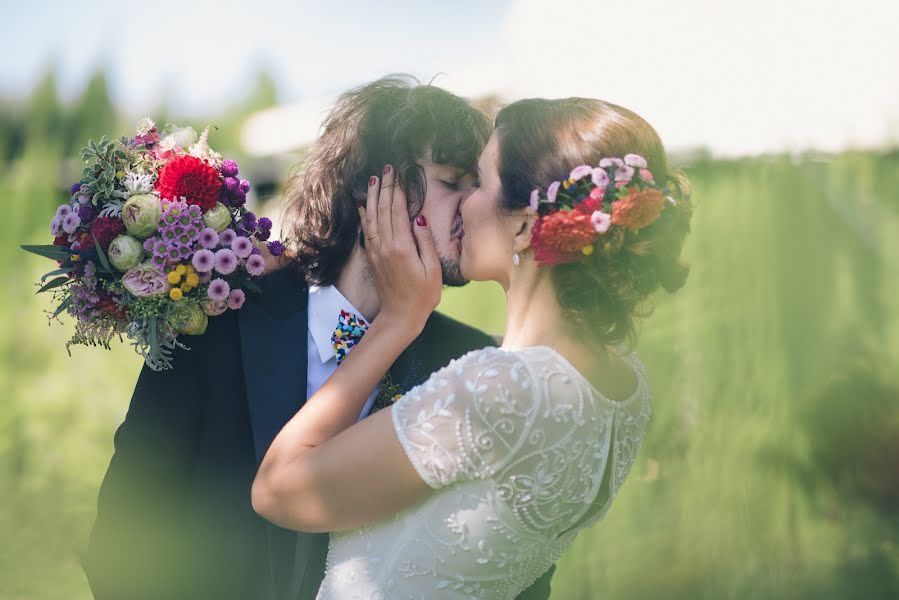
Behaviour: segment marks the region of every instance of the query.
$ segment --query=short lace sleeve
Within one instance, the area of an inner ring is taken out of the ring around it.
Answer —
[[[494,348],[486,348],[466,354],[430,376],[427,381],[411,390],[391,407],[392,419],[397,436],[409,459],[423,480],[434,489],[465,480],[488,478],[508,464],[522,445],[536,414],[537,391],[527,366],[517,355]]]

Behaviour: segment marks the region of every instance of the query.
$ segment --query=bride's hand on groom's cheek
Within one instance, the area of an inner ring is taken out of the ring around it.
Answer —
[[[396,182],[394,169],[389,165],[384,168],[383,177],[372,176],[369,181],[365,206],[359,205],[359,212],[367,256],[373,272],[381,304],[379,319],[386,320],[420,331],[440,300],[442,281],[441,267],[428,223],[422,214],[410,223],[405,193]]]

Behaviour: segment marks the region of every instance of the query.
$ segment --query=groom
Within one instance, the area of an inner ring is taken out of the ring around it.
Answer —
[[[458,206],[473,178],[471,172],[490,131],[487,119],[465,101],[441,89],[392,76],[342,94],[325,123],[324,133],[307,156],[305,172],[289,195],[285,214],[294,225],[297,252],[285,267],[261,278],[262,295],[250,295],[242,308],[211,319],[205,335],[185,339],[191,351],[175,350],[174,369],[157,373],[143,366],[124,422],[115,434],[115,452],[99,493],[97,517],[83,565],[96,599],[287,600],[314,599],[323,576],[328,536],[283,530],[259,517],[251,507],[250,490],[258,465],[276,434],[336,368],[334,342],[341,310],[368,321],[377,316],[379,302],[359,239],[356,202],[364,200],[368,177],[390,163],[405,186],[411,211],[424,214],[431,227],[447,285],[464,285],[459,269]],[[400,356],[379,389],[373,390],[359,419],[389,405],[390,397],[419,383],[452,359],[493,342],[489,336],[435,312],[416,341]],[[548,599],[552,568],[519,598]]]

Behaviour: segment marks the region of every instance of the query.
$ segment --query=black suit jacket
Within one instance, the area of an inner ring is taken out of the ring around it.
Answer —
[[[308,291],[301,272],[293,265],[261,278],[262,295],[249,295],[242,309],[211,318],[205,335],[185,339],[191,350],[175,349],[173,370],[157,372],[143,366],[125,420],[114,435],[115,451],[99,492],[97,516],[82,563],[96,600],[231,600],[293,600],[314,598],[324,573],[328,534],[299,533],[277,527],[258,516],[251,507],[250,492],[258,465],[276,434],[306,401]],[[391,369],[392,381],[407,389],[425,380],[430,374],[461,354],[494,343],[488,335],[435,312],[416,341],[401,355]],[[552,568],[519,598],[548,599]]]

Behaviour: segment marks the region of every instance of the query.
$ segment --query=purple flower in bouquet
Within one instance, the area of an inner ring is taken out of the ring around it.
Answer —
[[[268,240],[271,234],[272,225],[272,221],[267,217],[263,217],[258,220],[258,227],[259,231],[255,235],[256,238],[262,241]]]
[[[214,248],[219,242],[219,236],[213,227],[206,227],[200,231],[199,238],[199,242],[202,247],[208,249]]]
[[[277,257],[282,255],[285,249],[284,245],[279,241],[276,240],[268,243],[268,250],[271,255]]]
[[[89,261],[84,264],[82,277],[71,286],[72,297],[72,303],[67,313],[80,320],[88,320],[96,315],[96,311],[100,298],[96,290],[97,281],[96,276],[96,267],[92,261]]]
[[[239,190],[239,180],[236,178],[231,176],[227,176],[223,178],[222,182],[225,189],[232,196],[236,194]]]
[[[219,243],[224,246],[229,246],[237,236],[236,232],[232,229],[228,228],[219,233]]]
[[[245,267],[248,273],[252,276],[259,276],[263,274],[265,270],[265,262],[263,257],[259,254],[251,254],[246,261]]]
[[[215,265],[216,260],[215,255],[211,250],[204,248],[195,253],[192,259],[192,264],[197,272],[202,274],[212,271]]]
[[[227,159],[222,162],[221,171],[224,177],[235,177],[238,175],[239,171],[237,163],[231,159]]]
[[[232,249],[224,248],[215,252],[215,270],[223,274],[230,274],[235,270],[238,264],[238,260],[236,255]]]
[[[253,231],[257,228],[258,224],[256,215],[252,211],[248,211],[243,215],[242,222],[244,228],[248,231]]]
[[[157,226],[158,235],[148,238],[144,243],[144,248],[151,256],[152,263],[158,268],[163,269],[171,267],[191,256],[195,244],[200,238],[201,232],[205,229],[202,220],[202,213],[200,207],[196,205],[190,205],[182,201],[163,201],[164,207]]]
[[[231,244],[231,248],[237,257],[245,259],[252,253],[254,246],[248,237],[237,237]]]
[[[223,279],[217,278],[210,281],[207,293],[210,300],[217,301],[223,301],[228,298],[231,290],[229,284]]]
[[[245,293],[240,289],[232,289],[228,297],[227,304],[229,309],[234,310],[239,310],[242,306],[245,300]]]
[[[89,222],[94,218],[95,214],[95,210],[93,206],[89,204],[79,205],[77,212],[81,222]]]
[[[62,224],[63,230],[67,233],[72,234],[79,227],[81,223],[81,219],[77,214],[73,212],[69,212],[63,219]]]

